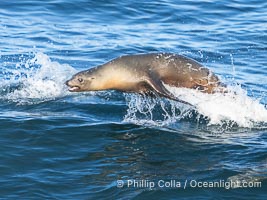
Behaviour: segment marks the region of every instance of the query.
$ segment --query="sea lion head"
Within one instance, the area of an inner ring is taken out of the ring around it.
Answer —
[[[97,90],[96,86],[94,85],[98,84],[96,82],[96,77],[97,77],[93,70],[87,70],[78,73],[74,75],[73,75],[71,79],[65,82],[65,84],[69,87],[69,91],[72,92],[90,91]]]

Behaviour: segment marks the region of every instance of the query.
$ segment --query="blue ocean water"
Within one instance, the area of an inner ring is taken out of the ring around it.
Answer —
[[[267,58],[267,2],[263,0],[241,0],[227,1],[193,0],[127,1],[101,0],[97,1],[79,0],[54,0],[40,1],[26,0],[16,1],[0,0],[0,7],[0,194],[0,199],[195,199],[267,199],[267,181]],[[198,61],[214,71],[233,92],[226,94],[204,94],[186,89],[168,88],[172,93],[197,106],[196,109],[165,99],[154,99],[112,91],[77,93],[69,93],[64,82],[76,72],[90,68],[122,55],[149,52],[170,52],[185,55]]]

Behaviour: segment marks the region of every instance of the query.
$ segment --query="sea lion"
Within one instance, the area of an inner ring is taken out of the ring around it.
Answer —
[[[223,87],[216,75],[193,59],[180,55],[168,53],[151,53],[149,54],[127,55],[112,60],[106,63],[84,71],[82,71],[74,75],[70,80],[66,81],[66,85],[69,86],[69,91],[74,92],[108,90],[117,90],[125,92],[135,92],[144,94],[151,93],[184,103],[189,104],[177,98],[165,88],[164,84],[177,87],[193,88],[208,93],[213,93]]]

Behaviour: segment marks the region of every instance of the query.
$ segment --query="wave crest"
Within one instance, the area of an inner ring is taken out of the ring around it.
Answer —
[[[126,95],[126,99],[128,107],[127,113],[124,118],[124,121],[140,124],[147,124],[161,126],[167,125],[184,119],[188,119],[203,123],[207,123],[208,126],[217,125],[229,128],[236,126],[248,128],[263,127],[267,122],[267,111],[264,105],[260,104],[259,100],[248,96],[246,91],[239,86],[238,85],[229,87],[230,93],[223,93],[207,94],[192,89],[171,87],[167,85],[165,85],[167,89],[180,99],[189,103],[195,106],[194,108],[180,103],[168,100],[158,100],[150,98],[145,98],[139,95]]]
[[[26,60],[23,64],[23,69],[11,69],[6,73],[10,75],[5,77],[5,79],[2,84],[2,99],[6,99],[10,101],[15,102],[19,104],[24,104],[39,103],[43,101],[52,100],[59,97],[65,96],[67,92],[64,83],[70,76],[76,72],[74,68],[69,65],[65,64],[60,64],[57,62],[51,61],[49,57],[46,54],[38,52],[40,53],[35,53],[34,58]],[[18,68],[18,63],[15,67]]]

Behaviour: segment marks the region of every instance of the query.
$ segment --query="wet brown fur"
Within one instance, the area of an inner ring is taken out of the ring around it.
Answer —
[[[218,77],[209,70],[194,60],[180,55],[165,53],[153,53],[151,54],[144,54],[123,56],[115,59],[107,63],[88,70],[77,73],[68,81],[65,83],[71,88],[70,91],[76,91],[74,92],[86,91],[109,90],[109,89],[118,90],[126,92],[133,92],[144,93],[151,91],[158,93],[160,96],[164,96],[171,99],[178,100],[170,93],[169,93],[162,83],[172,86],[190,88],[198,90],[207,93],[221,92],[225,91],[225,87],[220,82]],[[79,79],[83,79],[83,82],[78,81]]]

